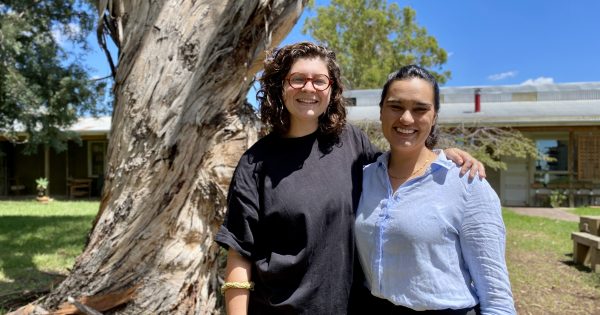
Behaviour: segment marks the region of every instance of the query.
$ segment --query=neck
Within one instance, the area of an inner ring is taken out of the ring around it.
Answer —
[[[402,152],[398,150],[391,150],[388,166],[388,170],[391,176],[398,177],[404,177],[408,178],[421,172],[423,167],[431,162],[435,157],[435,153],[424,146],[422,149],[411,152]]]
[[[288,131],[285,136],[289,138],[296,138],[305,136],[314,133],[318,128],[318,120],[312,121],[298,121],[291,119],[290,123],[290,127]]]

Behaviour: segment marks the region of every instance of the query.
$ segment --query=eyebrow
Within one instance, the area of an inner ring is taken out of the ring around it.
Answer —
[[[411,100],[403,99],[389,98],[384,101],[384,103],[400,104],[408,102],[413,103],[414,103],[419,106],[433,107],[433,104],[426,102],[415,102]]]

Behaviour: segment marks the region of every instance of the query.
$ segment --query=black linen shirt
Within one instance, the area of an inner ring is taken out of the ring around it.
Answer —
[[[299,138],[282,138],[275,134],[270,134],[253,145],[241,158],[234,174],[228,193],[228,211],[224,223],[217,234],[216,241],[225,248],[233,248],[252,262],[251,280],[255,282],[255,290],[250,292],[249,314],[346,314],[352,281],[354,250],[354,211],[359,201],[362,181],[362,167],[375,159],[378,150],[373,147],[364,133],[355,127],[348,125],[341,134],[339,143],[330,146],[324,145],[318,132]]]

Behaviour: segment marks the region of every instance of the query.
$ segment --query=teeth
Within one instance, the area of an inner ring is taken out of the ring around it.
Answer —
[[[407,134],[411,134],[416,132],[415,130],[399,128],[400,127],[393,128],[396,129],[394,130],[400,133]]]
[[[319,101],[312,99],[298,99],[297,101],[304,103],[316,103]]]

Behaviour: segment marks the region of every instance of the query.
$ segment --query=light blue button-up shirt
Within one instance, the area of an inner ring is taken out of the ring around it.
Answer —
[[[362,194],[356,216],[356,239],[359,256],[371,293],[376,296],[416,310],[457,309],[472,307],[479,303],[483,314],[516,314],[505,261],[505,232],[499,199],[487,181],[478,179],[469,180],[467,175],[459,177],[460,169],[440,151],[437,158],[423,176],[409,180],[393,192],[387,173],[389,152],[380,156],[376,162],[364,167],[363,174]]]

